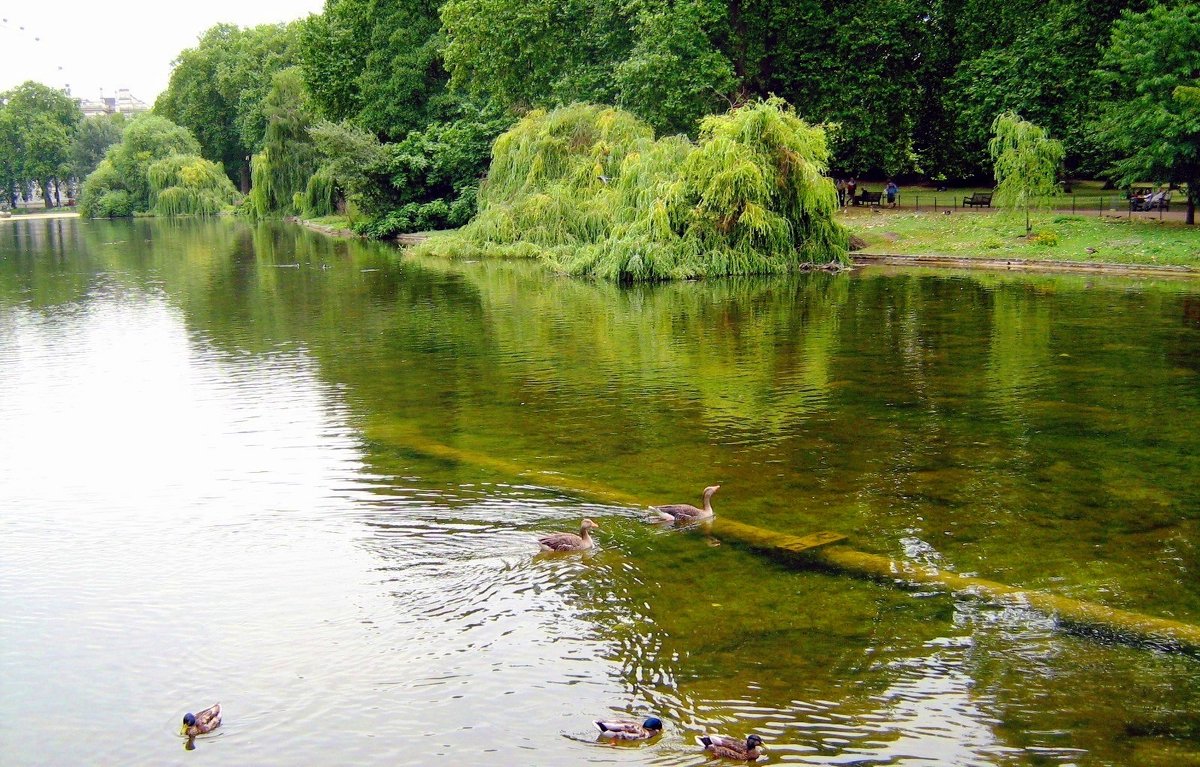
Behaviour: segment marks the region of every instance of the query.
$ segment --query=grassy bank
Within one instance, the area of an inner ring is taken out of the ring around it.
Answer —
[[[861,252],[867,254],[922,255],[988,259],[1002,258],[1124,264],[1200,266],[1200,227],[1188,227],[1177,223],[1121,218],[1105,218],[1060,214],[1044,214],[1034,217],[1032,236],[1025,236],[1024,221],[1007,215],[956,211],[951,215],[889,211],[884,213],[853,213],[843,219],[852,232],[867,243]]]
[[[851,232],[866,242],[863,254],[941,256],[965,259],[1012,259],[1079,262],[1092,264],[1175,265],[1200,268],[1200,227],[1188,227],[1176,222],[1162,223],[1155,219],[1130,219],[1119,217],[1074,216],[1061,213],[1035,216],[1032,238],[1024,237],[1024,223],[997,213],[956,211],[950,215],[932,213],[849,211],[841,219]],[[299,222],[332,234],[352,234],[348,217],[331,216]],[[424,240],[426,235],[410,235],[399,244],[410,245]]]

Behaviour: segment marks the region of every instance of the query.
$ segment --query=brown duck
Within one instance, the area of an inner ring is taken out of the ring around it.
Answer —
[[[689,504],[675,504],[649,507],[662,521],[691,522],[711,518],[714,514],[711,504],[711,496],[720,489],[720,484],[704,488],[703,495],[703,508],[698,508]]]
[[[583,551],[593,548],[594,542],[590,535],[590,530],[599,529],[598,525],[590,519],[583,519],[579,534],[559,532],[539,538],[539,543],[543,551]]]
[[[742,761],[756,761],[765,749],[762,739],[757,735],[751,734],[744,742],[732,737],[720,735],[709,735],[698,737],[698,741],[702,744],[703,750],[721,758]]]
[[[180,733],[189,738],[193,738],[198,735],[210,732],[221,725],[221,713],[220,704],[218,703],[195,714],[188,712],[183,718]]]

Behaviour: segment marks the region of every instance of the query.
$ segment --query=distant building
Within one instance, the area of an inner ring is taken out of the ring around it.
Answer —
[[[82,98],[77,101],[85,117],[118,113],[133,115],[149,111],[151,107],[131,94],[129,89],[118,89],[116,97],[104,97],[102,91],[100,98],[95,100]]]

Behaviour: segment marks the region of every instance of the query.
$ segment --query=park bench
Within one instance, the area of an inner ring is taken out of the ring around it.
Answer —
[[[1131,211],[1147,211],[1160,210],[1165,211],[1169,210],[1170,198],[1170,192],[1158,192],[1160,193],[1148,194],[1142,197],[1135,197],[1131,198],[1129,203]]]
[[[858,196],[852,199],[855,206],[867,205],[880,206],[881,204],[882,192],[870,192],[865,190]]]
[[[993,193],[985,193],[975,192],[971,196],[963,198],[961,207],[991,207]]]

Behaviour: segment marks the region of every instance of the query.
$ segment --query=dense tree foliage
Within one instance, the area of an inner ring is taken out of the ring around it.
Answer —
[[[445,95],[447,76],[441,64],[438,4],[433,0],[328,0],[323,14],[311,16],[302,24],[299,60],[319,115],[331,121],[351,121],[377,135],[383,141],[398,140],[436,120],[449,118],[458,100]]]
[[[323,12],[291,25],[253,28],[214,27],[177,60],[170,87],[155,108],[195,131],[205,155],[238,177],[247,157],[255,154],[253,209],[262,214],[327,211],[337,198],[366,216],[358,226],[373,235],[460,224],[475,210],[478,182],[489,160],[489,143],[523,113],[580,102],[612,104],[634,114],[657,133],[701,137],[703,118],[772,96],[784,98],[809,125],[825,125],[832,172],[858,176],[909,175],[951,180],[992,177],[989,142],[997,115],[1016,112],[1062,141],[1066,174],[1097,174],[1119,159],[1119,181],[1186,181],[1195,123],[1186,88],[1196,86],[1195,5],[1171,0],[835,0],[637,0],[326,0]],[[1172,156],[1154,136],[1171,136]]]
[[[299,33],[298,25],[264,25],[249,29],[221,23],[202,34],[197,47],[182,51],[174,63],[168,89],[159,96],[153,109],[156,113],[190,130],[199,142],[204,157],[220,164],[244,190],[249,188],[249,157],[261,148],[267,121],[265,102],[276,73],[296,63],[296,45]]]
[[[491,143],[513,120],[506,110],[494,108],[486,97],[450,92],[441,54],[443,40],[438,2],[355,0],[328,0],[324,12],[302,23],[299,59],[314,113],[322,119],[310,132],[324,162],[300,201],[311,207],[335,189],[367,217],[359,225],[363,231],[379,237],[404,231],[462,225],[475,210],[475,188],[487,165]]]
[[[126,116],[120,112],[115,114],[97,115],[83,118],[78,125],[76,134],[70,150],[71,174],[78,179],[83,179],[93,171],[104,158],[108,148],[120,141],[127,122]]]
[[[607,107],[579,104],[548,112],[534,110],[496,141],[492,164],[480,195],[481,212],[468,226],[427,246],[436,252],[489,253],[540,258],[563,271],[617,281],[640,281],[756,273],[780,273],[815,263],[843,260],[847,252],[847,234],[833,219],[837,199],[833,185],[826,175],[829,152],[824,130],[803,123],[780,99],[749,103],[725,115],[705,118],[696,145],[681,135],[655,140],[652,128],[629,113]]]
[[[1187,222],[1194,223],[1196,206],[1200,201],[1200,110],[1196,107],[1194,82],[1200,77],[1200,5],[1193,3],[1154,6],[1142,14],[1127,13],[1113,27],[1111,45],[1105,53],[1099,75],[1108,95],[1097,126],[1100,137],[1109,143],[1117,157],[1112,176],[1123,185],[1152,180],[1186,184],[1189,188]]]
[[[123,133],[121,142],[110,147],[105,158],[84,182],[80,202],[81,215],[92,217],[128,216],[138,212],[154,211],[164,215],[187,213],[214,213],[233,202],[237,192],[219,166],[200,157],[200,146],[188,130],[154,114],[145,114],[130,120]]]
[[[82,114],[76,102],[61,91],[30,81],[0,94],[0,187],[6,191],[6,201],[11,204],[15,201],[15,189],[30,182],[36,182],[43,190],[45,206],[50,208],[55,201],[54,193],[71,175],[71,147]]]
[[[256,215],[265,216],[273,213],[292,214],[304,206],[297,204],[297,195],[303,196],[309,181],[318,169],[320,159],[309,132],[314,120],[312,106],[299,69],[294,67],[277,72],[264,103],[266,122],[262,151],[253,157],[252,170],[253,184],[249,202]]]
[[[512,122],[505,113],[484,109],[476,114],[455,120],[434,122],[423,130],[410,132],[401,142],[383,143],[370,132],[349,123],[323,122],[310,131],[326,160],[324,171],[333,182],[369,219],[360,226],[363,233],[381,237],[401,232],[433,229],[463,225],[475,213],[477,185],[486,168],[492,141]]]
[[[637,113],[660,131],[695,133],[701,117],[752,97],[774,94],[789,100],[808,120],[836,123],[834,165],[841,172],[856,174],[922,173],[937,177],[965,177],[988,172],[987,143],[993,118],[1004,110],[1018,111],[1065,139],[1069,168],[1097,173],[1104,159],[1086,124],[1100,87],[1093,71],[1114,19],[1124,8],[1142,5],[1091,0],[892,0],[793,0],[769,3],[647,0],[633,5],[601,0],[565,4],[550,0],[448,0],[443,7],[446,64],[456,84],[515,107],[548,106],[582,100],[616,103]]]

